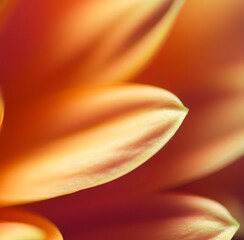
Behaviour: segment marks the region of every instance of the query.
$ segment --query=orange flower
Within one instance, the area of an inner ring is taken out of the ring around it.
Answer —
[[[185,42],[183,30],[195,18],[190,14],[202,5],[190,0],[186,5],[166,45],[150,65],[149,61],[164,41],[182,5],[182,0],[108,1],[46,1],[15,0],[0,5],[0,81],[5,107],[5,113],[0,138],[1,159],[0,186],[0,237],[6,240],[22,236],[26,239],[62,239],[61,235],[51,223],[34,214],[6,206],[52,198],[96,186],[75,194],[25,206],[44,215],[57,224],[66,239],[179,239],[231,239],[238,228],[238,224],[221,204],[203,198],[178,194],[155,194],[157,190],[161,190],[188,182],[217,170],[238,158],[243,152],[241,140],[243,136],[241,104],[243,99],[237,84],[222,84],[223,66],[212,67],[208,75],[201,74],[206,65],[207,54],[195,67],[191,80],[200,74],[201,78],[196,82],[188,81],[186,76],[187,64],[177,54],[177,49]],[[219,10],[215,18],[220,21],[211,28],[209,45],[221,32],[222,17],[232,17],[233,10],[226,0],[224,4],[217,0],[213,7]],[[149,162],[129,173],[154,155],[174,134],[186,116],[187,111],[178,98],[171,93],[158,87],[143,85],[137,82],[166,87],[176,93],[190,106],[192,113],[173,140]],[[202,43],[197,33],[191,56],[195,55]],[[216,124],[216,115],[226,117],[226,123]],[[206,77],[211,80],[217,77],[217,81],[212,84],[209,80],[202,84]],[[177,64],[167,60],[176,56]],[[163,80],[166,76],[172,81],[168,83]],[[134,83],[120,83],[128,79]],[[177,30],[183,35],[177,36]],[[211,1],[206,1],[207,8]]]

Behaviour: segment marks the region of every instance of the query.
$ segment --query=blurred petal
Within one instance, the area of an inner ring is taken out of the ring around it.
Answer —
[[[131,240],[137,239],[144,240],[173,240],[177,239],[186,240],[224,240],[231,239],[238,228],[238,223],[234,220],[226,209],[218,203],[213,201],[198,197],[172,194],[165,194],[139,199],[135,201],[125,202],[115,202],[108,206],[98,207],[91,207],[80,204],[75,206],[70,201],[63,211],[72,212],[71,217],[64,218],[60,217],[63,213],[57,212],[56,218],[59,225],[63,230],[64,238],[68,240],[76,240],[80,239],[89,240],[110,240],[115,239],[122,240],[126,239]],[[53,208],[59,209],[57,205],[54,205]],[[53,213],[53,209],[49,210]],[[77,214],[79,212],[82,214]]]
[[[244,192],[243,183],[244,161],[244,157],[241,158],[225,168],[207,177],[191,183],[184,185],[177,189],[178,190],[191,193],[200,195],[214,199],[219,201],[225,205],[229,210],[234,217],[242,224],[244,224]],[[237,235],[244,236],[244,229],[242,228],[238,231]]]
[[[45,219],[32,213],[12,208],[7,208],[5,209],[0,209],[0,238],[3,240],[34,240],[32,239],[39,240],[61,240],[63,239],[60,233],[56,227],[52,223]]]
[[[18,0],[1,0],[0,3],[0,34],[1,32],[1,31],[7,19],[7,18],[11,13],[11,11],[14,7],[17,1]]]
[[[179,92],[187,92],[189,88],[203,88],[206,86],[214,86],[216,81],[215,77],[218,72],[231,66],[239,65],[244,63],[244,27],[244,17],[243,13],[244,5],[244,1],[238,0],[234,1],[230,0],[207,0],[203,1],[187,0],[182,9],[171,33],[166,43],[153,62],[146,70],[141,73],[140,81],[148,83],[150,78],[150,83],[163,87],[171,91],[180,96]]]
[[[244,37],[243,26],[244,22],[243,13],[244,1],[219,0],[213,1],[209,0],[199,1],[189,0],[183,8],[172,32],[166,44],[157,57],[147,69],[141,73],[135,81],[140,82],[151,83],[168,89],[177,95],[190,109],[190,113],[185,123],[169,145],[165,148],[146,165],[131,174],[131,179],[127,178],[126,182],[135,179],[135,187],[130,186],[131,189],[144,186],[145,180],[139,180],[140,176],[146,176],[152,180],[145,184],[152,188],[160,185],[164,188],[172,187],[172,184],[178,185],[214,172],[238,159],[244,152],[244,86],[243,82],[244,70]],[[165,163],[169,170],[164,174]]]
[[[184,0],[148,0],[141,2],[140,0],[126,1],[103,0],[81,1],[77,0],[68,2],[64,0],[51,2],[47,0],[38,1],[22,0],[6,25],[0,37],[0,53],[2,61],[0,63],[0,80],[6,96],[11,95],[7,98],[16,98],[16,93],[23,95],[26,93],[34,95],[43,91],[72,84],[90,84],[96,82],[109,82],[119,81],[130,76],[139,70],[149,60],[166,36]]]
[[[157,152],[175,133],[186,115],[187,111],[177,97],[167,91],[154,87],[139,85],[129,85],[125,86],[116,86],[84,91],[78,89],[74,89],[52,95],[35,102],[30,102],[26,105],[20,105],[10,109],[6,104],[5,124],[2,129],[2,133],[0,137],[1,160],[0,191],[0,201],[3,205],[6,202],[30,201],[63,195],[110,181],[127,173],[139,166]]]

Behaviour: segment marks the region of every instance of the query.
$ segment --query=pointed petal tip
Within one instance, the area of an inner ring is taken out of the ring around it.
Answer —
[[[105,183],[126,174],[145,162],[163,147],[175,133],[180,126],[187,113],[186,109],[177,97],[168,91],[155,87],[131,84],[101,88],[84,92],[76,89],[54,96],[36,104],[32,102],[30,106],[22,111],[18,122],[15,121],[16,117],[13,113],[12,130],[13,134],[18,130],[21,143],[25,143],[26,153],[12,156],[13,149],[5,148],[9,157],[1,171],[2,173],[0,177],[2,182],[0,198],[2,202],[32,201],[49,198],[66,194]],[[33,142],[32,138],[41,139],[46,136],[48,141],[41,141],[35,149],[29,147]],[[32,116],[36,117],[34,122]]]

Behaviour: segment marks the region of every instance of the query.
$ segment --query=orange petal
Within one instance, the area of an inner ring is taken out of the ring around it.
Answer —
[[[0,37],[0,55],[3,60],[0,64],[0,78],[6,95],[10,98],[16,98],[16,94],[34,94],[75,83],[90,84],[96,82],[113,82],[127,78],[139,70],[152,56],[166,36],[184,0],[147,0],[142,2],[138,0],[124,1],[81,1],[77,0],[69,2],[62,0],[49,2],[48,0],[38,1],[22,0],[6,25]]]
[[[167,187],[178,184],[204,176],[220,169],[234,161],[244,154],[244,113],[243,109],[244,103],[244,99],[243,95],[234,95],[225,95],[221,98],[213,101],[210,101],[191,109],[191,113],[178,133],[168,146],[165,147],[149,164],[150,171],[149,175],[154,174],[154,180],[147,184],[155,187],[161,185],[161,187]],[[166,165],[169,171],[162,171]],[[191,99],[197,101],[197,97]]]
[[[52,223],[45,219],[32,213],[12,208],[7,208],[5,209],[0,209],[0,239],[5,240],[34,240],[32,239],[39,240],[61,240],[63,239],[60,233],[56,227]]]
[[[244,139],[243,131],[244,113],[243,109],[244,103],[241,87],[237,92],[222,92],[213,92],[212,94],[203,92],[196,92],[188,97],[188,104],[192,106],[190,113],[180,129],[167,146],[146,163],[128,174],[107,184],[78,193],[74,198],[82,199],[82,204],[88,204],[94,199],[99,199],[99,201],[115,201],[135,195],[144,194],[157,189],[173,187],[204,176],[219,170],[239,158],[243,153],[243,137]],[[239,180],[240,184],[243,180]],[[109,200],[107,196],[110,196]],[[237,88],[233,85],[232,87]]]
[[[158,195],[127,202],[115,202],[106,206],[94,206],[78,204],[74,206],[72,202],[68,202],[64,210],[68,213],[66,218],[62,218],[59,209],[60,206],[52,205],[50,211],[54,213],[56,208],[56,216],[60,225],[63,226],[65,239],[79,240],[77,239],[92,240],[98,239],[102,240],[115,239],[122,240],[126,239],[131,240],[137,239],[144,240],[173,240],[177,239],[186,240],[192,239],[203,240],[224,240],[231,239],[238,228],[238,223],[232,217],[226,209],[218,203],[210,200],[198,197],[175,194],[167,194],[163,195]],[[83,214],[77,214],[78,211]]]
[[[211,1],[211,0],[202,1],[188,0],[183,7],[176,22],[167,42],[149,67],[141,75],[139,81],[158,85],[171,91],[180,96],[179,91],[188,91],[188,87],[197,87],[202,88],[207,85],[208,86],[215,85],[216,80],[215,76],[220,70],[228,68],[231,66],[239,65],[244,62],[244,36],[243,32],[244,18],[243,12],[244,6],[244,1],[220,0]]]
[[[184,123],[176,134],[166,146],[146,163],[123,177],[98,188],[92,189],[84,193],[79,193],[79,198],[90,200],[89,198],[100,199],[106,201],[108,194],[115,202],[115,199],[131,197],[133,195],[141,195],[159,189],[167,189],[205,176],[217,171],[236,160],[243,155],[244,147],[244,113],[243,109],[244,103],[244,96],[241,91],[238,93],[223,93],[213,92],[213,94],[197,91],[184,100],[192,107]]]
[[[182,122],[187,112],[177,97],[167,91],[154,87],[139,85],[128,85],[126,86],[116,86],[84,91],[78,89],[57,93],[35,102],[31,102],[27,105],[20,105],[13,108],[6,106],[5,124],[0,137],[1,160],[0,189],[0,202],[30,201],[49,198],[77,191],[107,182],[126,174],[140,165],[147,160],[161,148],[174,134]]]

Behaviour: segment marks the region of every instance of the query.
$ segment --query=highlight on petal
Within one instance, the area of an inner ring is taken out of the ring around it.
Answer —
[[[105,240],[115,239],[122,240],[126,239],[131,240],[137,239],[146,240],[173,240],[177,239],[186,240],[230,240],[238,229],[238,224],[223,206],[216,202],[203,198],[178,194],[163,194],[135,200],[127,202],[113,203],[111,205],[101,208],[94,206],[87,209],[83,213],[81,204],[81,210],[82,214],[70,214],[71,218],[59,219],[61,225],[67,226],[67,222],[72,225],[72,229],[65,228],[63,233],[65,238],[75,240],[81,239],[88,240]],[[74,207],[70,204],[66,209],[68,211]],[[74,208],[74,212],[79,210]]]
[[[95,89],[88,89],[84,91],[76,88],[52,95],[35,102],[30,102],[26,105],[21,105],[9,110],[5,117],[5,122],[0,139],[1,162],[0,187],[0,201],[3,205],[5,203],[39,200],[66,194],[107,182],[126,174],[146,161],[160,149],[174,134],[186,116],[187,111],[177,97],[165,90],[153,87],[141,85],[122,85]]]
[[[63,239],[60,233],[56,227],[52,223],[45,219],[35,214],[15,208],[4,208],[0,210],[0,239],[5,240],[61,240]]]
[[[4,115],[4,104],[2,99],[0,96],[0,125],[1,127]]]
[[[100,19],[99,13],[101,13],[103,19],[98,25],[97,20],[92,21],[93,27],[86,25],[88,35],[86,37],[86,42],[91,41],[91,37],[100,39],[99,43],[91,44],[92,50],[87,58],[83,68],[72,72],[78,76],[73,76],[79,80],[80,76],[84,75],[84,77],[88,76],[90,82],[109,82],[122,80],[129,77],[147,62],[165,38],[184,1],[166,0],[147,0],[143,2],[136,0],[128,2],[123,2],[107,1],[107,3],[101,2],[92,6],[88,6],[88,11],[91,15],[84,16],[90,19],[94,15],[94,19]],[[81,33],[79,23],[83,21],[85,23],[89,20],[83,20],[79,12],[75,8],[75,13],[71,11],[70,15],[71,21],[66,23],[68,34],[62,29],[62,35],[61,40],[71,42],[67,44],[67,42],[61,43],[72,48],[74,53],[80,47],[82,38],[83,42],[84,37]],[[109,32],[106,34],[98,29],[103,25],[102,29]],[[117,13],[111,14],[114,9]],[[99,31],[99,35],[94,30]],[[75,23],[76,28],[72,27]],[[64,47],[59,48],[64,49]]]
[[[64,1],[56,0],[51,2],[47,0],[40,1],[22,0],[19,4],[0,37],[0,53],[2,61],[0,63],[0,80],[5,89],[6,95],[10,94],[12,98],[16,97],[16,93],[21,94],[20,99],[27,94],[44,91],[74,84],[87,84],[119,81],[130,76],[141,68],[151,57],[166,36],[184,0],[143,0],[120,1],[106,0]],[[15,71],[12,71],[12,66],[15,66]]]
[[[198,96],[191,98],[195,100],[196,106],[192,106],[191,113],[180,129],[177,134],[167,146],[150,160],[147,164],[121,179],[117,184],[135,191],[135,189],[142,189],[142,191],[150,190],[154,190],[158,188],[165,188],[174,187],[210,174],[226,166],[236,160],[244,154],[244,113],[243,109],[244,103],[244,99],[243,95],[225,95],[214,101],[210,101],[197,105],[197,98],[200,97],[200,92]],[[130,182],[134,182],[129,186],[125,186]],[[147,182],[145,179],[151,179]]]

